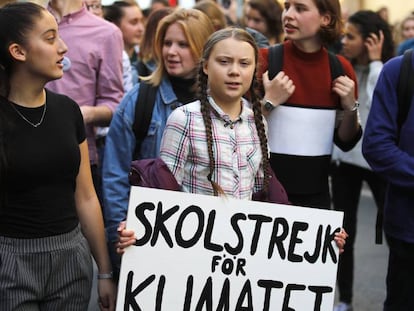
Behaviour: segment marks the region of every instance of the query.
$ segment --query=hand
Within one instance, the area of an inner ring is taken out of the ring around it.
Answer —
[[[264,97],[272,102],[276,106],[277,106],[287,101],[287,100],[293,93],[295,89],[295,85],[294,85],[292,80],[281,70],[271,81],[269,79],[267,70],[262,76],[265,93]]]
[[[333,86],[332,90],[340,96],[341,100],[341,104],[342,108],[346,111],[349,111],[354,107],[355,103],[355,83],[353,80],[346,76],[341,76],[339,77],[333,81]]]
[[[382,59],[381,54],[382,56],[382,48],[384,41],[384,35],[382,31],[380,29],[378,37],[375,33],[370,33],[370,34],[365,41],[365,45],[367,49],[368,55],[370,61],[376,60],[380,60]]]
[[[98,286],[99,302],[99,306],[100,310],[104,311],[108,310],[109,311],[114,311],[115,309],[116,295],[116,288],[115,284],[112,279],[98,279]]]
[[[334,241],[335,241],[337,246],[338,246],[340,254],[344,252],[344,246],[346,242],[346,237],[347,239],[348,235],[344,229],[342,227],[340,231],[335,233]]]
[[[124,221],[119,224],[117,231],[118,231],[118,241],[116,244],[116,250],[118,254],[122,254],[125,252],[125,248],[129,246],[134,244],[136,240],[135,233],[133,230],[127,230],[125,221]]]

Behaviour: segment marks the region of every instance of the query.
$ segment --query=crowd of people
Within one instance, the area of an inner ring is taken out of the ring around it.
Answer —
[[[130,187],[129,174],[132,161],[148,166],[148,159],[171,184],[157,187],[192,193],[344,211],[343,229],[333,237],[340,253],[337,276],[339,300],[333,311],[352,311],[354,258],[358,206],[363,182],[369,185],[378,209],[376,241],[381,244],[384,231],[389,251],[384,311],[409,310],[414,304],[412,279],[414,252],[414,146],[412,142],[414,109],[408,109],[401,123],[399,75],[404,52],[414,46],[414,14],[407,16],[398,27],[391,27],[383,11],[360,10],[343,19],[339,0],[287,0],[282,5],[274,0],[248,0],[238,21],[229,12],[229,6],[210,0],[201,0],[191,8],[172,7],[168,1],[153,0],[149,9],[142,10],[135,0],[122,0],[103,6],[100,0],[50,0],[45,7],[31,2],[8,3],[0,9],[0,310],[87,310],[90,303],[92,278],[96,276],[100,310],[114,310],[122,254],[135,240],[133,231],[125,227]],[[400,39],[396,40],[395,29],[400,31]],[[93,274],[93,261],[97,267],[97,275]]]

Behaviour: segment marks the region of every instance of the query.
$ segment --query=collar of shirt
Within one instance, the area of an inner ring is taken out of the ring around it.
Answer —
[[[208,99],[211,106],[213,108],[212,111],[215,116],[223,121],[225,127],[230,126],[232,129],[237,122],[247,121],[248,117],[251,113],[249,106],[248,108],[249,103],[243,98],[242,97],[241,104],[241,112],[239,116],[235,121],[231,120],[228,114],[224,113],[222,109],[215,103],[214,99],[210,96],[209,95]]]

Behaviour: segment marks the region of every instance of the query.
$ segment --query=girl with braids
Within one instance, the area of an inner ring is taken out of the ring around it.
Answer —
[[[209,39],[204,48],[198,75],[199,100],[174,111],[168,120],[162,141],[160,156],[174,175],[182,191],[212,195],[224,194],[240,199],[251,199],[253,193],[262,189],[268,190],[270,171],[267,155],[267,142],[259,98],[256,91],[256,79],[257,49],[253,39],[247,32],[234,28],[228,28],[217,32]],[[249,90],[251,95],[251,104],[241,97]],[[287,203],[286,195],[277,203]]]
[[[268,162],[268,151],[264,120],[262,116],[260,99],[257,94],[256,72],[258,53],[253,37],[241,28],[225,28],[214,33],[206,43],[203,52],[198,74],[199,100],[176,109],[169,117],[164,133],[161,146],[160,157],[177,181],[177,189],[186,192],[210,195],[225,195],[240,199],[262,200],[284,204],[289,204],[285,191],[274,175]],[[122,254],[125,247],[135,243],[134,231],[125,229],[125,224],[121,222],[119,230],[118,252]],[[347,233],[341,232],[334,238],[341,250]],[[250,102],[241,97],[250,91]],[[262,190],[265,195],[255,196]]]
[[[78,105],[68,97],[44,89],[47,82],[61,78],[63,74],[62,59],[68,48],[58,35],[58,27],[54,17],[43,7],[30,2],[8,4],[0,9],[0,174],[1,181],[0,193],[0,310],[87,310],[92,284],[92,264],[89,246],[99,269],[98,284],[101,310],[115,310],[115,287],[111,279],[111,267],[106,245],[101,209],[92,182],[83,118]]]

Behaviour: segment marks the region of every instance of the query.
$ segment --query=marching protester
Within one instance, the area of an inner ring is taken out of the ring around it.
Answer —
[[[214,33],[205,44],[198,73],[199,99],[177,109],[169,117],[162,140],[160,158],[155,160],[154,165],[161,167],[166,166],[163,172],[166,176],[173,176],[176,183],[168,183],[157,187],[199,194],[218,195],[247,200],[258,200],[284,204],[289,204],[285,191],[272,172],[268,162],[266,129],[261,111],[261,103],[257,87],[256,72],[258,61],[258,51],[253,37],[247,32],[239,28],[225,28]],[[125,248],[133,244],[135,240],[133,231],[125,229],[125,223],[120,223],[119,232],[118,252],[123,253]],[[345,242],[346,232],[336,233],[335,240],[341,250]],[[242,97],[250,91],[250,103]],[[148,161],[139,161],[145,169]],[[141,180],[148,180],[151,176],[146,176]],[[161,174],[159,168],[155,174]],[[146,170],[139,170],[145,174]]]
[[[376,242],[380,243],[382,239],[382,223],[381,218],[384,201],[385,189],[385,181],[376,173],[372,171],[363,157],[361,147],[363,141],[359,141],[357,145],[346,153],[335,147],[333,154],[331,178],[332,199],[334,210],[344,211],[344,227],[349,235],[344,253],[340,257],[338,272],[339,302],[334,311],[347,311],[352,309],[354,266],[354,247],[357,230],[357,215],[363,181],[367,182],[369,186],[378,209],[377,226],[377,237]],[[359,100],[360,104],[359,111],[361,126],[365,126],[371,106],[373,91],[384,63],[394,55],[394,48],[391,30],[388,24],[373,11],[361,10],[350,16],[345,26],[345,32],[342,42],[342,54],[351,61],[357,76]]]
[[[111,267],[106,245],[101,209],[92,181],[84,124],[79,106],[70,98],[45,89],[46,83],[62,77],[64,56],[68,49],[58,34],[58,26],[54,17],[44,8],[31,2],[9,4],[0,9],[0,160],[0,280],[0,310],[76,310],[83,311],[87,309],[92,285],[92,268],[91,251],[98,267],[98,287],[101,310],[115,310],[115,287],[112,281]]]

